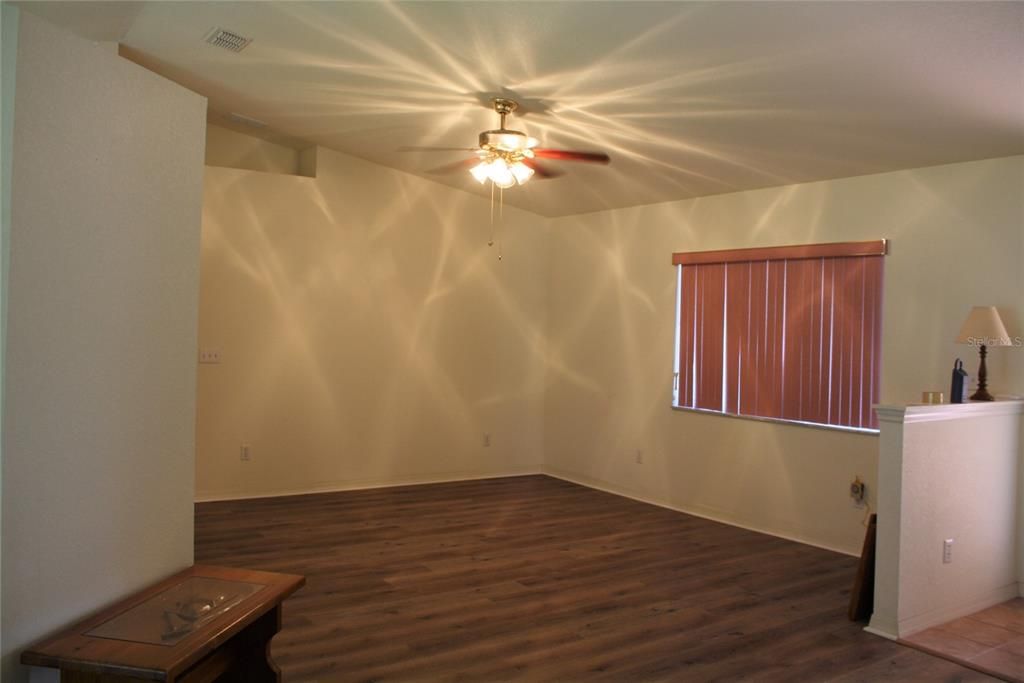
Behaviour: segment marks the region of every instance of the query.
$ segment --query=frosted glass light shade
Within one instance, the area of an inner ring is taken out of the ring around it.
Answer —
[[[516,181],[508,165],[504,159],[498,158],[491,163],[489,171],[489,176],[493,183],[499,187],[504,189],[513,186]]]
[[[482,184],[490,180],[497,186],[504,189],[511,187],[516,184],[523,184],[534,175],[533,169],[518,161],[510,165],[503,158],[499,157],[489,161],[485,160],[469,169],[475,179]]]
[[[516,162],[509,168],[518,183],[521,185],[531,178],[534,173],[533,169],[520,162]]]
[[[470,172],[477,181],[482,184],[488,179],[490,166],[489,162],[483,161],[470,169]]]
[[[965,344],[992,346],[1008,346],[1012,345],[1011,339],[995,306],[975,306],[971,310],[967,318],[963,324],[955,341],[956,343]]]

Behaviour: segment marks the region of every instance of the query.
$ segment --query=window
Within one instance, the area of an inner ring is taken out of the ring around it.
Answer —
[[[878,429],[872,405],[878,402],[879,386],[883,257],[886,251],[886,240],[868,242],[844,243],[673,254],[673,264],[678,267],[678,312],[675,405],[679,407],[859,429]]]

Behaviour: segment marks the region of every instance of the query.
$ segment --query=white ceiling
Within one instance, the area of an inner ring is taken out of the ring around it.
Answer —
[[[608,151],[613,161],[608,167],[552,162],[568,175],[505,191],[506,202],[547,216],[564,215],[748,189],[1024,153],[1024,3],[1018,2],[752,2],[75,2],[21,3],[24,8],[91,38],[120,41],[130,57],[208,97],[213,111],[238,113],[264,121],[273,131],[416,174],[461,158],[460,153],[403,151],[401,147],[421,145],[471,147],[479,130],[496,127],[496,116],[480,103],[508,89],[521,96],[533,112],[509,121],[549,147]],[[253,37],[253,44],[238,54],[205,44],[202,39],[215,26]],[[431,179],[487,195],[466,172]]]

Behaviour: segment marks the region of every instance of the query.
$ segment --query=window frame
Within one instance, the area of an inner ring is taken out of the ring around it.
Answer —
[[[798,426],[870,435],[878,435],[878,427],[799,420],[788,417],[732,412],[722,409],[682,405],[681,368],[684,266],[701,266],[724,264],[727,268],[729,264],[763,262],[786,262],[794,260],[858,257],[883,257],[888,254],[888,239],[870,241],[831,243],[672,253],[672,261],[676,271],[676,284],[672,395],[671,409],[675,410],[764,422],[788,424]],[[884,258],[878,262],[876,312],[878,328],[875,351],[872,360],[875,370],[871,386],[875,387],[881,381],[881,327],[884,292]],[[729,323],[727,313],[723,311],[723,350],[722,383],[723,389],[729,380],[729,368],[725,358],[728,348],[726,336]],[[835,330],[829,329],[830,339]],[[690,399],[696,404],[695,396]]]

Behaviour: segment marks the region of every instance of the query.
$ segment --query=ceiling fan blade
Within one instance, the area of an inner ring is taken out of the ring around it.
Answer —
[[[535,148],[533,151],[534,156],[538,158],[568,161],[577,161],[606,164],[610,162],[610,158],[608,154],[601,152],[593,152],[547,149],[539,149]]]
[[[533,170],[537,179],[546,179],[558,177],[565,174],[564,173],[544,166],[533,159],[526,158],[522,159],[522,163]]]
[[[479,159],[474,157],[447,164],[427,170],[426,173],[438,175],[439,174],[446,174],[466,170],[479,163]]]
[[[475,152],[480,148],[450,147],[411,146],[398,147],[397,151],[401,152],[424,151],[456,151]]]

